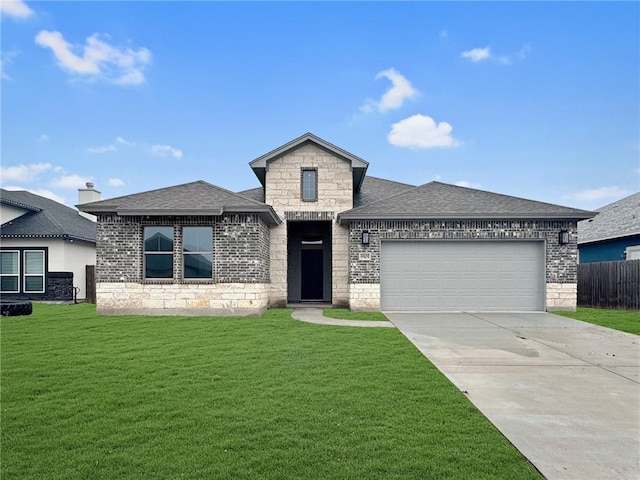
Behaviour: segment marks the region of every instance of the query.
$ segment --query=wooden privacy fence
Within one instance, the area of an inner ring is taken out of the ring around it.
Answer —
[[[640,260],[631,260],[627,261],[616,261],[587,263],[578,265],[578,274],[577,298],[578,306],[636,310],[640,310]]]
[[[86,265],[86,302],[96,304],[96,284],[95,265]]]

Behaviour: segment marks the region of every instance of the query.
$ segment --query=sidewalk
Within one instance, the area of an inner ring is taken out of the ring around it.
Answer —
[[[374,321],[352,320],[343,320],[326,317],[323,314],[323,308],[303,307],[301,308],[295,308],[292,313],[292,317],[297,320],[309,323],[339,326],[364,327],[385,328],[395,328],[391,322],[387,321]]]

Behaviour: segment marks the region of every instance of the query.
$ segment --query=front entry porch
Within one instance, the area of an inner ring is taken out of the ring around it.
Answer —
[[[331,221],[287,221],[287,303],[332,303],[332,248]]]

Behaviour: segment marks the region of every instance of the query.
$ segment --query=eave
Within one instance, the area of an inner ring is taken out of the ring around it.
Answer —
[[[343,213],[338,215],[338,224],[345,225],[352,221],[395,221],[393,220],[406,221],[441,220],[547,220],[558,220],[579,221],[590,217],[585,214],[579,215],[568,215],[564,213],[551,214],[547,213],[516,214],[502,213],[498,214],[494,213],[480,214],[461,214],[457,213],[453,214],[395,214],[394,215],[374,214]]]
[[[266,170],[268,162],[282,157],[299,147],[306,144],[311,143],[325,151],[331,154],[339,157],[346,161],[350,162],[353,176],[353,188],[355,192],[359,191],[366,174],[367,169],[369,164],[365,160],[310,133],[307,133],[253,160],[249,164],[262,185],[265,186]]]

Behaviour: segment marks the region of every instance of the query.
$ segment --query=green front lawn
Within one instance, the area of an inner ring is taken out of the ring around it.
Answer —
[[[6,317],[1,319],[1,479],[293,479],[542,479],[524,457],[487,421],[463,395],[395,329],[369,329],[315,325],[291,320],[289,310],[271,310],[261,318],[98,317],[92,305],[57,306],[36,304],[31,317]]]
[[[352,320],[382,321],[388,321],[385,315],[380,312],[357,312],[351,311],[346,308],[327,308],[323,310],[323,316],[337,319]]]
[[[576,312],[552,312],[555,314],[618,330],[639,335],[640,335],[640,311],[622,310],[591,308],[578,307]]]

